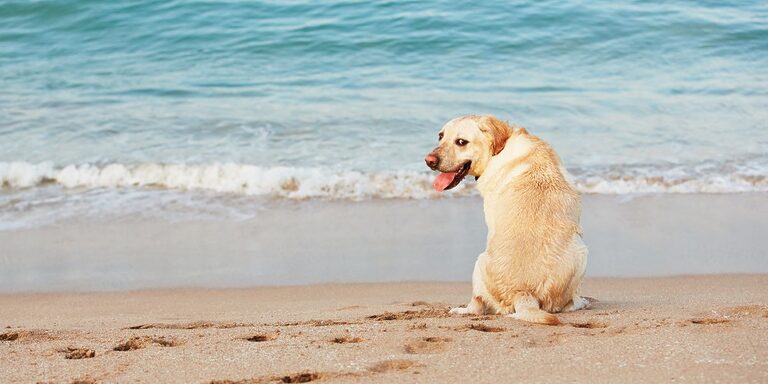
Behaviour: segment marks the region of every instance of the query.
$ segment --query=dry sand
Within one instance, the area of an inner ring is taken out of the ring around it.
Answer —
[[[471,287],[466,283],[418,283],[362,284],[236,289],[190,289],[152,290],[112,293],[0,294],[0,383],[46,382],[156,382],[199,383],[222,382],[536,382],[768,382],[768,274],[628,279],[588,279],[583,293],[601,300],[590,310],[560,315],[563,325],[553,327],[528,324],[498,316],[448,317],[447,307],[465,303]]]

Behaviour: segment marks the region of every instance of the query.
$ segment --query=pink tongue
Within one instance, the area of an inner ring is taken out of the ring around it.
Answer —
[[[455,171],[451,173],[440,173],[436,178],[433,184],[433,186],[438,192],[442,192],[445,188],[449,186],[457,174]]]

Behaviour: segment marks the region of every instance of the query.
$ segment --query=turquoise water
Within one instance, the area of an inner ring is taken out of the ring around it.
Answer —
[[[577,179],[580,190],[595,193],[768,191],[768,4],[764,1],[697,2],[676,1],[554,2],[547,1],[427,2],[395,1],[371,2],[325,1],[256,2],[23,0],[0,3],[0,213],[45,200],[87,199],[96,192],[143,193],[148,185],[170,190],[302,198],[431,198],[430,177],[421,160],[434,143],[440,125],[461,113],[491,113],[524,126],[553,144]]]

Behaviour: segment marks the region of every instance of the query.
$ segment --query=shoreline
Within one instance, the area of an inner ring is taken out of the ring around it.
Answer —
[[[711,382],[719,381],[758,382],[768,381],[768,362],[760,357],[768,353],[768,274],[645,278],[587,278],[582,293],[600,300],[592,309],[557,315],[564,324],[559,326],[534,325],[499,316],[449,317],[446,308],[465,303],[470,293],[470,283],[410,283],[332,284],[286,287],[206,289],[192,288],[90,293],[36,293],[0,294],[0,353],[0,382],[132,382],[207,383],[218,382],[266,383],[301,377],[324,382],[428,382],[434,380],[458,382],[497,382],[500,377],[513,381],[623,382],[642,381]]]

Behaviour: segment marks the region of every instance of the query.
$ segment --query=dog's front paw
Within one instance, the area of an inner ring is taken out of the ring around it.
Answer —
[[[457,307],[450,309],[449,313],[453,315],[463,315],[470,314],[470,311],[467,309],[469,308],[461,307]]]

